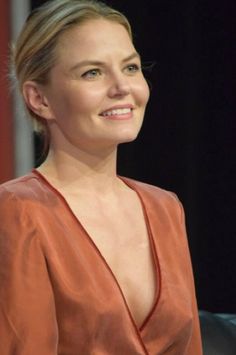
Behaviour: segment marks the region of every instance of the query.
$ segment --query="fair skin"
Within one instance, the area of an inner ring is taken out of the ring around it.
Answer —
[[[140,201],[136,193],[117,177],[116,166],[117,148],[118,144],[134,140],[140,130],[149,93],[148,87],[141,70],[140,59],[125,28],[120,24],[102,19],[88,21],[65,32],[60,38],[56,49],[58,61],[50,72],[49,83],[43,86],[31,81],[25,82],[23,92],[25,100],[29,108],[46,120],[52,137],[49,156],[39,170],[58,191],[64,196],[72,210],[101,252],[114,274],[122,290],[134,320],[140,327],[153,305],[156,289],[155,275],[147,230]]]

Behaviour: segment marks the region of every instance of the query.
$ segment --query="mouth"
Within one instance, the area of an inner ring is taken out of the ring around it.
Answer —
[[[126,107],[112,108],[102,112],[100,115],[101,116],[108,119],[127,119],[132,117],[133,107],[129,106],[130,107]]]
[[[124,115],[128,114],[132,112],[132,109],[130,108],[123,108],[118,109],[115,109],[102,112],[101,115],[104,117],[109,116],[120,115]]]

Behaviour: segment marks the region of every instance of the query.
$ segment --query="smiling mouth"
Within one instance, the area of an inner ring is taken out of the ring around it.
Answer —
[[[117,109],[114,109],[102,112],[100,115],[104,117],[118,116],[127,115],[131,114],[132,110],[132,108],[121,108]]]

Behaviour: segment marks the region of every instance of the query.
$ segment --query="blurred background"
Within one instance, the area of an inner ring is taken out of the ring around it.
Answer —
[[[185,208],[188,236],[194,271],[199,308],[214,312],[236,312],[236,142],[236,106],[235,102],[236,84],[236,28],[235,24],[236,12],[236,1],[186,0],[153,0],[140,3],[133,1],[109,0],[108,3],[126,14],[133,28],[135,44],[143,59],[144,72],[151,88],[151,97],[142,131],[135,142],[120,146],[118,166],[119,174],[124,175],[147,182],[177,193]],[[0,3],[0,183],[25,173],[35,164],[37,148],[30,124],[24,116],[22,104],[16,92],[9,89],[8,70],[9,44],[17,35],[30,9],[46,2],[38,0],[14,0]]]

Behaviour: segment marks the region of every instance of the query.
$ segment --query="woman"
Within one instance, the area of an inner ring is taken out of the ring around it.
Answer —
[[[148,87],[141,70],[140,56],[134,47],[129,23],[123,15],[102,3],[86,0],[59,0],[48,2],[30,15],[20,35],[14,51],[14,62],[20,89],[30,115],[42,127],[49,151],[44,163],[27,175],[2,185],[0,189],[1,206],[0,210],[1,222],[0,231],[1,337],[0,353],[30,355],[125,354],[129,355],[142,354],[181,354],[196,355],[201,354],[199,327],[191,266],[185,231],[183,210],[179,201],[173,194],[153,186],[118,176],[116,172],[116,157],[118,144],[134,140],[139,133],[149,95]]]

